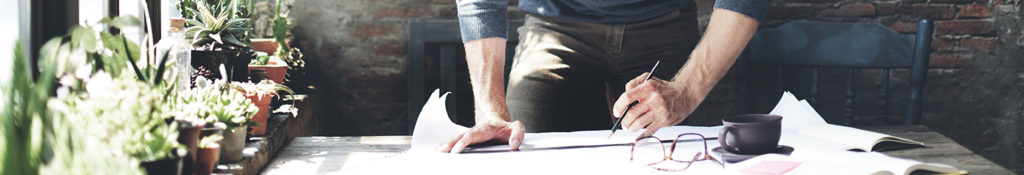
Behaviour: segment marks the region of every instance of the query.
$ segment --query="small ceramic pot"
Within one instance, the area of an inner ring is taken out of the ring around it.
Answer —
[[[220,157],[221,162],[233,162],[241,160],[242,156],[242,150],[245,146],[246,132],[247,127],[245,125],[239,126],[224,131],[223,134],[224,139],[220,143],[221,148]]]

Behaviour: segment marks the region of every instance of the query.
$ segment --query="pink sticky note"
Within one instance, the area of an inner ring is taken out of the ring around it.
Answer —
[[[802,162],[786,161],[780,161],[766,160],[759,163],[743,170],[742,171],[743,174],[758,175],[780,175],[785,173],[800,165]]]

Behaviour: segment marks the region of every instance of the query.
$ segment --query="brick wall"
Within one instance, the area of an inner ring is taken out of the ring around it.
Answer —
[[[1024,103],[1020,102],[1024,87],[1023,58],[1024,32],[1021,28],[1020,0],[775,0],[769,10],[763,26],[774,26],[791,20],[806,20],[878,23],[905,33],[914,32],[917,20],[924,18],[933,19],[936,24],[930,72],[926,89],[926,102],[923,123],[948,136],[972,150],[1018,173],[1024,173],[1024,145],[1020,134],[1024,129]],[[452,0],[356,0],[314,1],[296,1],[292,14],[297,24],[295,31],[297,42],[309,58],[310,72],[316,76],[317,96],[327,97],[318,99],[317,115],[322,129],[319,135],[384,135],[405,134],[407,126],[405,40],[408,20],[416,18],[455,19],[456,9]],[[693,124],[716,124],[718,118],[733,113],[732,75],[723,79],[708,98],[687,122]],[[697,0],[702,26],[705,25],[713,0]],[[822,94],[839,93],[843,81],[826,79]],[[893,93],[893,116],[900,116],[903,102],[896,98],[905,92],[897,91]],[[894,88],[905,88],[905,71],[892,74]],[[826,117],[841,116],[839,107],[823,106],[819,110]],[[869,88],[878,85],[878,78],[860,78],[861,86]],[[872,92],[862,92],[864,98],[857,101],[872,102]],[[521,17],[512,4],[511,18]],[[826,72],[824,76],[842,76],[845,72],[835,73]]]
[[[360,0],[314,1],[301,0],[295,2],[291,15],[297,25],[293,29],[298,45],[302,48],[309,60],[310,71],[316,78],[317,95],[324,98],[318,102],[317,114],[322,128],[320,135],[389,135],[404,134],[407,128],[407,103],[405,71],[405,35],[407,21],[412,18],[435,18],[454,19],[456,11],[452,1],[442,0]]]

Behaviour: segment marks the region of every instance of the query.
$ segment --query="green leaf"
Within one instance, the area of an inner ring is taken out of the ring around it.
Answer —
[[[115,36],[107,32],[100,32],[100,41],[102,41],[103,47],[113,50],[114,52],[118,52],[118,47],[120,44],[120,40]]]
[[[161,85],[163,78],[163,74],[165,73],[167,65],[166,64],[170,58],[169,53],[170,49],[161,49],[160,51],[163,56],[160,59],[157,64],[155,75],[152,79],[153,79],[152,84],[153,86]]]
[[[97,39],[95,34],[96,32],[91,29],[82,28],[80,27],[76,27],[76,30],[81,31],[82,36],[81,41],[81,45],[87,52],[91,53],[95,53],[102,49],[100,44],[97,44]]]
[[[80,27],[75,27],[71,29],[71,47],[76,48],[80,47],[82,43],[83,37],[85,37],[88,35],[86,31]]]
[[[242,42],[237,39],[232,35],[224,35],[223,40],[230,44],[241,47],[245,48],[249,48],[250,47],[249,44]]]
[[[140,24],[140,20],[133,16],[124,15],[126,16],[119,16],[112,19],[109,24],[112,27],[122,29],[126,27],[135,27],[139,25]]]
[[[288,23],[287,18],[279,16],[273,21],[272,31],[274,37],[280,46],[278,47],[281,48],[281,46],[287,46],[285,39],[285,38],[287,34],[288,27]],[[280,4],[280,2],[277,3]]]
[[[134,56],[141,56],[136,54],[140,51],[138,51],[138,46],[134,46],[135,44],[129,41],[122,35],[118,35],[120,38],[122,46],[121,46],[125,51],[123,55],[127,60],[133,69],[139,79],[144,81],[148,80],[148,78],[136,63],[137,59],[138,58]],[[133,54],[132,46],[136,47]]]
[[[41,47],[40,51],[40,55],[39,65],[56,65],[56,58],[58,50],[62,43],[62,38],[58,37],[59,38],[53,38],[48,41]],[[40,67],[40,72],[44,71]]]
[[[186,24],[189,24],[195,26],[203,26],[205,25],[201,22],[196,20],[191,19],[187,19],[185,20]]]
[[[244,23],[249,21],[249,19],[245,18],[236,18],[228,21],[228,22],[224,24],[229,27],[237,25],[244,24]]]
[[[184,30],[184,32],[189,38],[193,38],[193,37],[196,31],[197,32],[203,30],[203,28],[198,26],[194,26],[196,27],[190,27]]]

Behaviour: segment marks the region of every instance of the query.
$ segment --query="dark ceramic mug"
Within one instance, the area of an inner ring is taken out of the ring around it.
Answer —
[[[782,116],[767,114],[746,114],[727,117],[723,119],[723,127],[719,134],[719,141],[722,148],[729,152],[743,154],[760,154],[769,153],[777,150],[779,141],[781,134],[781,122]]]

